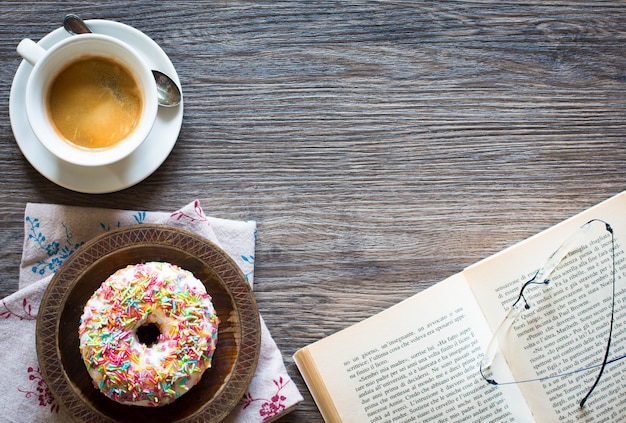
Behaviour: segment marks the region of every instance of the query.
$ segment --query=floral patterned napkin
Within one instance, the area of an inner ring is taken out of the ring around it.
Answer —
[[[68,257],[85,242],[102,233],[118,227],[144,223],[165,224],[189,230],[214,242],[230,255],[241,268],[251,286],[253,281],[256,223],[252,221],[233,221],[206,216],[197,200],[172,213],[83,208],[45,204],[28,204],[25,213],[25,236],[18,291],[0,301],[0,382],[2,421],[18,423],[63,422],[70,420],[51,394],[42,377],[37,359],[35,344],[35,329],[38,307],[46,288],[54,274]],[[273,421],[292,410],[303,398],[286,372],[282,357],[265,324],[261,318],[262,331],[260,356],[257,369],[247,392],[234,410],[224,421],[232,423],[239,422],[251,423]]]

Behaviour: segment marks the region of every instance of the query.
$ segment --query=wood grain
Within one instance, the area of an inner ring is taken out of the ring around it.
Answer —
[[[624,2],[569,1],[313,2],[109,2],[106,11],[92,2],[74,2],[70,11],[66,2],[0,2],[0,89],[2,190],[0,236],[0,297],[15,292],[23,237],[23,212],[26,201],[151,210],[173,210],[195,198],[201,199],[206,212],[217,217],[258,220],[255,292],[261,312],[284,355],[290,373],[306,401],[282,422],[322,422],[291,357],[296,349],[369,316],[495,252],[556,223],[624,189],[626,153],[626,56],[626,8]],[[114,19],[136,27],[155,39],[171,57],[183,84],[186,114],[176,148],[158,171],[139,185],[111,195],[85,195],[59,188],[38,174],[23,158],[12,135],[8,114],[8,100],[12,77],[19,63],[14,48],[22,37],[38,39],[59,25],[68,11],[89,18]]]

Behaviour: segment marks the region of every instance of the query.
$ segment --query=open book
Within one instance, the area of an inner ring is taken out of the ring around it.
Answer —
[[[539,381],[495,386],[486,382],[479,370],[479,364],[494,332],[517,297],[521,287],[568,237],[590,219],[602,219],[612,226],[616,240],[626,240],[626,191],[472,266],[376,315],[297,351],[294,358],[326,422],[414,422],[418,421],[543,422],[579,422],[626,421],[626,359],[607,364],[596,388],[583,408],[578,405],[594,381],[598,368],[582,374]],[[570,313],[566,319],[527,319],[512,329],[514,339],[507,342],[499,374],[518,382],[530,371],[542,371],[559,361],[576,360],[588,351],[590,340],[608,333],[609,320],[608,305],[594,308],[588,305],[585,290],[565,294],[568,287],[561,284],[562,310]],[[624,252],[618,241],[615,254],[617,294],[613,297],[616,303],[612,349],[626,343],[624,271]],[[573,278],[590,278],[584,261],[569,260],[564,271]],[[611,289],[610,276],[598,283],[598,288]]]

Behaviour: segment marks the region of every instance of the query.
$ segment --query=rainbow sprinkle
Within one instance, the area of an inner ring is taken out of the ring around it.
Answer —
[[[211,366],[212,357],[216,347],[219,320],[203,284],[189,272],[169,263],[150,262],[130,266],[119,270],[109,277],[91,297],[85,306],[79,329],[81,355],[96,387],[108,397],[120,403],[145,406],[159,406],[168,404],[185,393],[199,381],[204,371]],[[156,324],[160,333],[155,343],[149,346],[141,342],[137,335],[137,329],[151,323]]]

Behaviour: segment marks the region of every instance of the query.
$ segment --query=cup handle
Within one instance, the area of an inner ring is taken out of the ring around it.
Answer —
[[[18,54],[33,66],[43,57],[46,52],[46,50],[30,39],[24,39],[17,45],[17,50]]]

